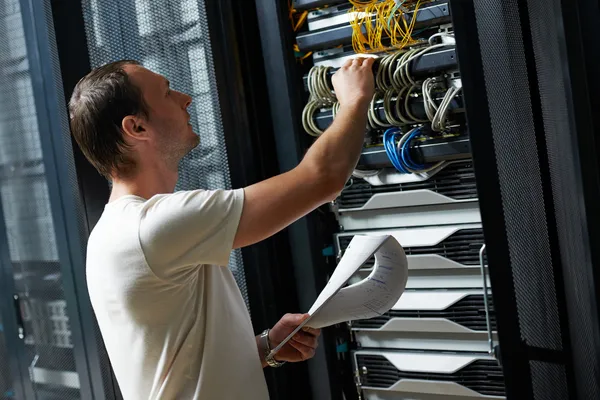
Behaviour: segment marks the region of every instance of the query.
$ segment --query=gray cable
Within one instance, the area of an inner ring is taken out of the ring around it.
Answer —
[[[316,137],[320,136],[323,132],[316,124],[314,120],[314,115],[317,110],[322,107],[332,106],[337,103],[337,99],[333,90],[329,83],[328,77],[328,73],[331,67],[325,66],[314,66],[309,71],[307,80],[307,84],[310,95],[308,103],[304,107],[302,115],[302,122],[304,130],[310,135]]]
[[[320,105],[318,101],[309,101],[303,110],[302,117],[302,122],[304,130],[310,135],[314,137],[317,137],[323,134],[323,131],[318,128],[314,120],[314,115],[315,111],[319,109],[321,105]]]
[[[421,170],[416,170],[412,169],[405,165],[404,166],[404,167],[408,172],[413,173],[424,173],[429,172],[438,168],[446,164],[446,161],[439,161],[439,162],[431,166],[425,168]],[[397,145],[396,150],[400,155],[401,148],[402,146],[406,141],[410,135],[414,130],[419,128],[415,128],[403,135]]]
[[[449,112],[449,107],[452,101],[458,94],[461,90],[460,86],[459,88],[451,87],[446,93],[433,119],[431,124],[432,130],[440,132],[444,130],[448,112]]]
[[[386,121],[382,121],[379,117],[377,112],[375,108],[377,101],[383,98],[381,91],[376,91],[371,102],[368,112],[368,117],[369,123],[372,128],[373,129],[386,128],[392,126]]]

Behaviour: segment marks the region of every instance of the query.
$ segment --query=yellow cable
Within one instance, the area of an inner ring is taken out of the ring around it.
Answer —
[[[376,34],[372,48],[373,51],[378,51],[385,48],[382,41],[385,33],[388,38],[389,36],[389,32],[388,27],[386,21],[385,23],[387,17],[390,13],[390,2],[386,1],[381,3],[377,10],[376,26],[377,24]]]
[[[354,8],[350,10],[355,12],[354,18],[350,22],[353,29],[352,41],[353,45],[353,49],[356,53],[360,54],[365,52],[364,44],[368,41],[362,31],[362,26],[367,23],[370,24],[370,16],[365,10],[361,10]],[[365,31],[367,28],[365,25]]]
[[[353,29],[353,33],[352,38],[353,48],[356,53],[379,52],[389,52],[395,49],[401,49],[409,45],[418,42],[412,38],[412,34],[416,21],[416,17],[422,2],[421,0],[406,2],[406,6],[412,8],[412,15],[410,23],[407,22],[402,8],[397,7],[394,0],[383,0],[379,2],[353,2],[354,6],[349,12],[355,13],[355,17],[351,19],[350,23]],[[390,42],[388,46],[384,45],[384,38],[389,38]]]
[[[302,62],[314,53],[311,52],[309,52],[307,53],[299,58],[298,57],[298,61],[300,61],[300,63],[304,63]]]
[[[368,6],[374,4],[378,2],[378,0],[363,0],[365,1],[357,0],[349,0],[350,3],[355,7],[360,8]]]
[[[391,28],[387,22],[391,20],[392,13],[396,7],[395,6],[395,2],[386,1],[381,5],[380,10],[378,17],[378,21],[381,28],[381,33],[378,39],[379,43],[378,44],[380,48],[383,48],[382,37],[383,33],[385,33],[386,37],[390,38],[391,44],[393,48],[395,39]]]
[[[298,20],[294,26],[293,31],[294,29],[294,32],[298,31],[303,24],[306,20],[308,15],[308,11],[304,11],[300,16]]]
[[[372,17],[377,8],[377,4],[369,5],[365,10],[366,15],[364,21],[365,21],[366,35],[366,39],[365,44],[368,46],[363,49],[363,52],[367,53],[371,49],[373,48],[373,44],[374,30],[376,27],[376,20],[374,24],[373,17]]]

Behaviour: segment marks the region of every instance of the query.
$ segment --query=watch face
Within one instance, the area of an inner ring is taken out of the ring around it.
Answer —
[[[269,359],[268,361],[267,359],[267,363],[270,367],[277,368],[282,366],[286,363],[284,362],[278,362],[277,360],[273,359]]]

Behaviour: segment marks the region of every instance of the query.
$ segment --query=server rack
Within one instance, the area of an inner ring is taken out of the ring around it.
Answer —
[[[411,145],[410,154],[421,163],[445,162],[442,167],[425,174],[401,174],[393,166],[383,146],[373,138],[395,124],[382,124],[386,117],[384,97],[381,93],[372,103],[373,121],[366,135],[366,144],[357,168],[380,171],[376,174],[356,174],[331,206],[324,210],[335,216],[335,224],[329,226],[331,237],[324,242],[332,245],[334,258],[340,258],[353,235],[393,234],[404,247],[409,259],[409,275],[407,290],[397,305],[385,315],[366,321],[353,321],[330,330],[337,340],[329,344],[337,353],[327,361],[339,374],[328,377],[334,382],[343,383],[341,388],[332,386],[326,398],[360,398],[371,399],[430,398],[441,399],[490,397],[505,398],[502,370],[490,345],[497,344],[495,317],[488,278],[481,273],[480,254],[484,240],[469,138],[470,127],[465,120],[463,95],[457,95],[448,107],[453,125],[451,137],[434,137]],[[307,75],[314,66],[328,66],[327,79],[349,57],[355,54],[352,48],[352,28],[348,21],[352,6],[347,2],[293,2],[293,8],[306,19],[304,28],[294,32],[288,18],[281,18],[287,7],[280,2],[258,1],[257,5],[270,94],[272,116],[275,126],[282,169],[289,169],[300,160],[289,154],[300,154],[313,140],[308,134],[324,130],[333,120],[331,106],[324,105],[308,111]],[[432,76],[447,83],[447,88],[460,84],[460,69],[454,44],[450,42],[409,63],[410,72],[420,82]],[[454,29],[449,1],[425,2],[420,12],[406,11],[408,21],[415,19],[422,38],[451,35]],[[406,113],[421,121],[426,120],[423,95],[406,96]],[[357,281],[369,275],[371,266],[368,262],[351,281]],[[303,110],[311,115],[315,126],[306,128]],[[303,61],[299,64],[290,50],[295,43]],[[322,262],[316,266],[330,274],[334,265]],[[481,386],[471,386],[465,376],[476,377]],[[452,371],[443,371],[444,360],[455,366]],[[445,95],[443,91],[433,96],[439,101]],[[302,233],[297,226],[298,234],[311,235],[309,228]],[[401,118],[397,107],[396,120]]]
[[[597,347],[598,333],[596,278],[591,262],[595,259],[596,208],[590,205],[597,194],[596,121],[589,112],[598,104],[592,88],[598,82],[589,75],[598,62],[598,39],[592,32],[599,17],[598,4],[592,1],[557,2],[452,0],[424,3],[437,9],[418,23],[444,24],[455,32],[455,54],[463,89],[462,104],[452,106],[454,111],[464,107],[469,145],[461,148],[459,140],[436,153],[449,160],[472,157],[477,197],[468,201],[456,202],[428,194],[425,198],[407,195],[399,179],[386,188],[385,177],[374,184],[360,177],[341,194],[333,209],[340,226],[333,227],[337,252],[343,247],[341,237],[374,232],[393,233],[420,228],[424,225],[482,225],[486,244],[494,311],[491,319],[499,330],[491,335],[499,344],[489,353],[498,362],[484,380],[493,384],[505,381],[507,386],[496,392],[448,391],[408,381],[425,376],[424,370],[412,371],[405,363],[407,351],[438,349],[466,349],[474,343],[446,340],[443,344],[430,340],[433,330],[446,330],[442,337],[450,339],[448,328],[423,323],[432,310],[414,310],[401,303],[381,320],[370,323],[351,322],[348,344],[365,345],[350,357],[361,394],[367,398],[437,398],[497,396],[512,398],[597,398],[598,352],[580,353]],[[305,77],[313,65],[328,65],[335,68],[352,53],[350,27],[344,14],[351,8],[347,1],[294,1],[291,6],[307,21],[297,33],[289,20],[289,8],[280,2],[264,0],[257,2],[272,114],[282,169],[289,169],[300,160],[297,156],[310,142],[302,128],[302,111],[307,102]],[[457,274],[451,279],[440,270],[432,272],[442,279],[421,280],[418,270],[411,270],[408,295],[428,292],[431,285],[447,285],[447,295],[463,295],[462,289],[452,287],[474,282]],[[382,151],[365,149],[358,164],[375,170],[386,166]],[[333,113],[326,107],[314,112],[314,131],[327,127]],[[345,383],[346,347],[338,346],[338,358],[327,360],[343,374],[336,379]],[[373,365],[374,379],[369,366],[356,357],[364,351],[370,355],[379,352],[379,366]],[[410,154],[434,162],[441,158],[426,158],[425,153],[415,145]],[[460,380],[430,371],[429,380]],[[409,109],[417,113],[419,100],[410,99]],[[310,236],[313,231],[296,227],[296,234]],[[375,115],[383,119],[380,102],[374,105]],[[482,356],[486,354],[485,335],[479,343]],[[414,342],[406,331],[419,331]],[[303,62],[298,64],[292,45]],[[343,394],[351,397],[349,384]],[[369,274],[366,268],[356,279]],[[583,201],[572,194],[582,192]],[[465,270],[449,269],[450,274]]]

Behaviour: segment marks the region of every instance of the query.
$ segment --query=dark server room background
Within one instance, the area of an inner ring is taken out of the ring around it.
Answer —
[[[376,94],[371,104],[363,151],[354,173],[338,197],[267,241],[232,253],[229,264],[249,310],[256,335],[288,312],[307,312],[355,235],[391,234],[403,245],[410,266],[406,291],[391,311],[370,320],[350,321],[324,329],[318,353],[310,362],[264,370],[272,399],[359,400],[600,399],[600,329],[597,304],[600,183],[597,139],[600,129],[597,72],[600,68],[599,4],[591,0],[485,0],[218,0],[0,0],[0,398],[50,400],[122,398],[87,296],[85,265],[86,241],[108,198],[110,185],[92,169],[71,138],[66,103],[77,81],[93,68],[115,60],[132,59],[169,79],[176,90],[192,95],[191,122],[202,143],[181,162],[176,190],[239,188],[296,167],[311,144],[334,120],[339,105],[331,86],[331,75],[348,59],[361,52],[376,53]],[[371,259],[348,282],[359,282],[373,271]]]

